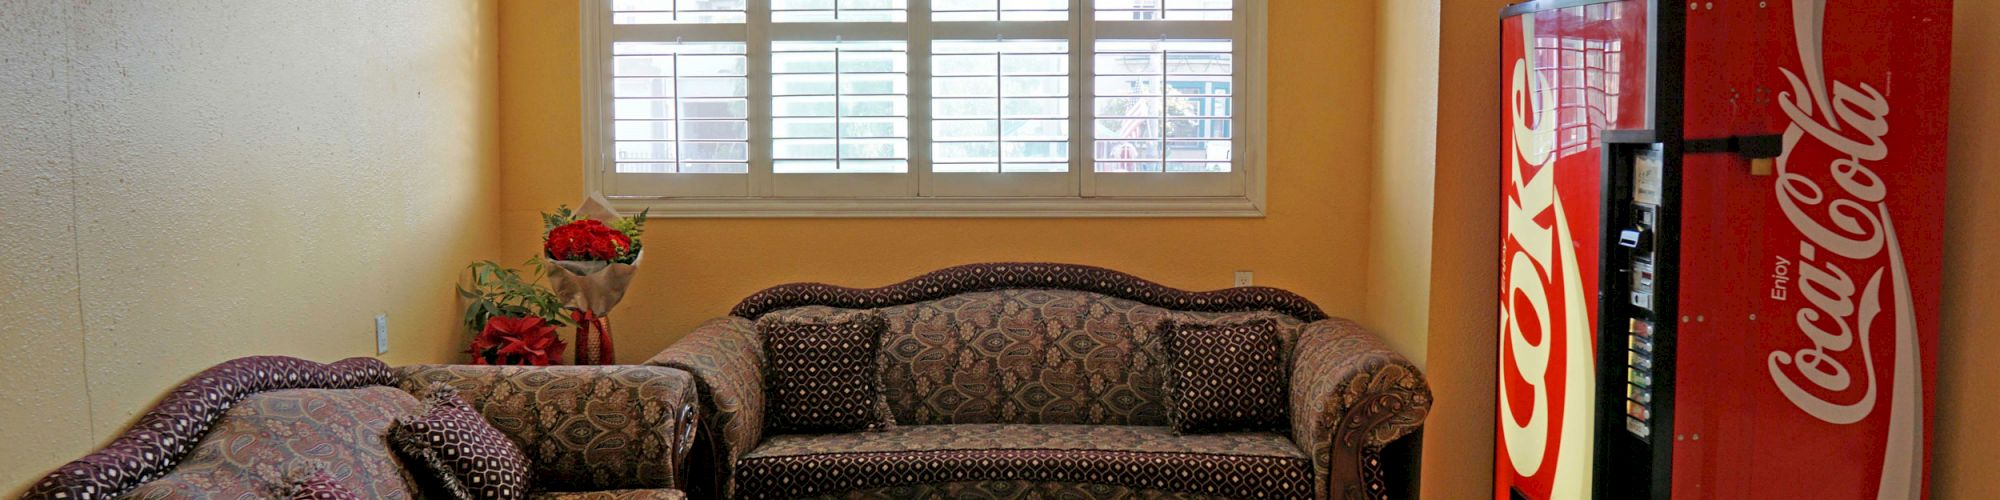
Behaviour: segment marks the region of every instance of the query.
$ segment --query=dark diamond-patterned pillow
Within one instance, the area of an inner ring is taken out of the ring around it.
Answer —
[[[878,313],[866,312],[811,318],[781,318],[777,315],[767,316],[757,324],[769,360],[766,377],[768,427],[775,433],[833,433],[885,429],[893,424],[882,390],[878,360],[879,345],[887,323]]]
[[[1274,320],[1262,319],[1240,323],[1214,324],[1167,322],[1161,326],[1167,362],[1166,388],[1169,421],[1175,433],[1196,433],[1275,429],[1287,425],[1289,377],[1284,363],[1283,346]]]
[[[492,426],[448,385],[436,384],[431,387],[426,398],[426,411],[423,415],[401,417],[389,436],[402,453],[416,460],[429,478],[436,481],[449,493],[460,500],[517,500],[527,497],[529,470],[527,460],[516,444]]]
[[[284,493],[283,498],[291,500],[359,500],[360,497],[340,484],[330,475],[323,470],[314,470],[305,474],[291,483]]]

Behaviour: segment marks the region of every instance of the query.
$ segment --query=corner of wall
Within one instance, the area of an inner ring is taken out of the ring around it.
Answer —
[[[1434,180],[1436,170],[1439,0],[1378,0],[1375,49],[1373,168],[1371,173],[1370,226],[1365,323],[1421,368],[1427,364],[1432,263]]]
[[[1429,372],[1437,396],[1426,438],[1453,445],[1449,453],[1426,453],[1423,478],[1425,495],[1440,498],[1476,498],[1492,496],[1496,398],[1498,308],[1494,304],[1498,288],[1496,211],[1499,205],[1499,138],[1494,127],[1499,121],[1499,75],[1496,69],[1494,43],[1499,35],[1498,12],[1513,0],[1446,1],[1442,12],[1439,69],[1436,193],[1430,303]]]
[[[1991,291],[1991,279],[2000,271],[2000,175],[2000,146],[1991,139],[2000,133],[2000,26],[1992,21],[2000,16],[2000,2],[1955,1],[1947,160],[1946,213],[1943,294],[1937,346],[1931,492],[1933,498],[2000,498],[2000,480],[1994,479],[1994,463],[2000,463],[2000,433],[1994,432],[1993,415],[2000,412],[2000,379],[1993,376],[1992,353],[2000,350],[2000,335],[1994,335],[1992,325],[2000,321],[2000,295]]]
[[[0,99],[0,116],[34,118],[0,131],[0,225],[9,232],[0,242],[0,314],[33,320],[0,324],[0,377],[15,382],[0,387],[0,439],[14,448],[0,457],[0,486],[17,492],[43,472],[106,442],[181,380],[220,361],[244,355],[289,355],[321,361],[375,354],[372,316],[389,314],[392,364],[450,362],[464,345],[452,283],[467,262],[497,255],[500,205],[496,0],[329,2],[271,1],[221,7],[195,3],[0,2]]]

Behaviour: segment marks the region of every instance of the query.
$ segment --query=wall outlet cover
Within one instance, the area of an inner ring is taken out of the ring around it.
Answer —
[[[1234,277],[1234,287],[1246,287],[1253,286],[1254,282],[1254,272],[1250,271],[1236,271]]]
[[[386,314],[378,314],[375,318],[375,333],[377,354],[384,354],[388,352],[389,348],[389,343],[387,321]]]

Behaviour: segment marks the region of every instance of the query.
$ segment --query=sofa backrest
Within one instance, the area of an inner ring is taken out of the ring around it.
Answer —
[[[691,376],[681,370],[652,366],[560,366],[418,365],[395,368],[402,389],[413,394],[428,394],[434,384],[449,385],[487,421],[521,448],[534,476],[530,483],[534,489],[563,492],[671,488],[679,485],[678,468],[691,444],[690,422],[692,409],[669,406],[669,402],[693,402],[695,386]]]
[[[991,264],[947,269],[890,287],[860,290],[814,284],[788,285],[757,294],[736,309],[740,316],[753,319],[763,315],[820,316],[846,309],[875,309],[889,324],[881,349],[884,391],[898,425],[993,423],[1119,425],[1166,425],[1163,352],[1157,328],[1163,320],[1222,321],[1276,318],[1289,353],[1303,324],[1326,317],[1316,306],[1286,291],[1266,288],[1243,288],[1201,293],[1175,290],[1110,270],[1058,264]]]
[[[391,450],[386,435],[397,416],[421,413],[422,403],[404,391],[383,385],[352,389],[288,389],[249,394],[236,403],[166,475],[133,489],[129,496],[140,499],[193,498],[272,498],[312,464],[334,472],[343,486],[365,498],[402,499],[419,497],[415,480]]]

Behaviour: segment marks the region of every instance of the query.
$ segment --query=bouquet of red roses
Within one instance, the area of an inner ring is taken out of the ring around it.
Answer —
[[[642,252],[641,238],[647,212],[631,217],[620,217],[599,197],[591,197],[577,212],[563,206],[553,213],[545,214],[544,257],[549,264],[547,273],[558,297],[566,302],[577,327],[575,364],[584,365],[608,364],[613,362],[611,339],[604,317],[620,302],[636,271]]]

